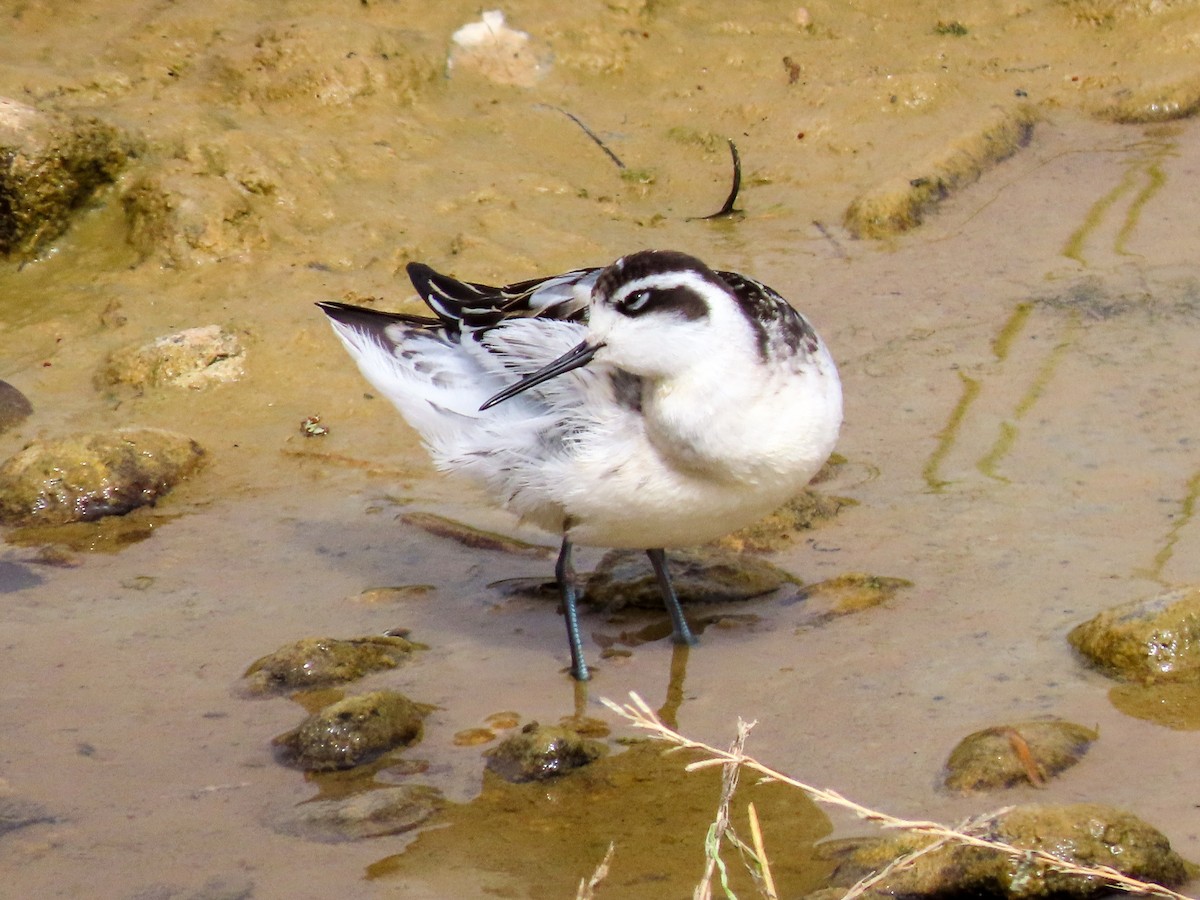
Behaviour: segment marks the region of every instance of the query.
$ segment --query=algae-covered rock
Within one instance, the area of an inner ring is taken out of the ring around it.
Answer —
[[[1161,682],[1200,682],[1200,588],[1190,586],[1110,608],[1074,628],[1067,637],[1074,648],[1105,673],[1128,681],[1146,684]]]
[[[951,753],[946,766],[945,784],[950,790],[969,791],[986,791],[1026,784],[1041,785],[1047,780],[1076,764],[1098,737],[1096,732],[1083,726],[1064,721],[1035,721],[1011,725],[995,726],[972,733],[962,740]]]
[[[216,384],[238,381],[244,374],[245,353],[237,336],[215,324],[188,329],[158,338],[150,342],[122,348],[111,354],[100,375],[101,383],[107,385],[127,385],[140,389],[148,387],[171,386],[199,389]]]
[[[487,767],[506,780],[515,783],[544,780],[556,777],[590,763],[604,755],[606,748],[603,743],[585,738],[576,730],[563,726],[542,726],[533,721],[487,753]]]
[[[182,435],[158,429],[134,428],[105,432],[81,434],[55,440],[34,442],[0,465],[0,523],[11,525],[57,525],[69,522],[93,520],[103,516],[124,514],[140,506],[150,505],[198,468],[205,451],[194,441]]]
[[[65,231],[75,210],[100,186],[113,180],[128,158],[129,146],[114,128],[92,118],[45,113],[14,100],[0,97],[0,255],[24,260],[33,258],[39,251]]]
[[[1099,804],[1029,805],[1013,807],[993,817],[978,836],[1025,850],[1045,850],[1073,864],[1110,867],[1127,876],[1176,887],[1192,876],[1189,865],[1173,851],[1166,836],[1132,814]],[[950,843],[916,858],[910,865],[897,869],[867,893],[871,898],[902,897],[1092,898],[1112,891],[1102,880],[1065,873],[1029,856],[1017,858],[993,849]],[[830,882],[836,887],[848,887],[901,857],[932,843],[934,838],[908,833],[891,837],[834,842],[825,846],[825,853],[839,862]]]
[[[326,843],[334,843],[402,833],[419,826],[443,806],[442,795],[436,788],[423,785],[404,784],[395,786],[378,787],[339,798],[309,800],[274,815],[269,823],[276,832]]]
[[[699,550],[673,550],[667,554],[667,563],[680,603],[715,603],[745,600],[771,592],[796,581],[792,576],[761,558],[710,548]],[[631,550],[614,550],[607,553],[587,580],[583,598],[587,603],[613,611],[627,607],[661,609],[663,601],[656,577],[645,553]]]
[[[472,72],[498,84],[531,87],[550,69],[529,44],[529,34],[507,27],[503,11],[493,10],[482,13],[481,21],[468,23],[452,34],[452,48],[447,63],[449,72]]]
[[[392,668],[407,660],[418,646],[404,638],[383,635],[349,639],[321,637],[301,639],[255,661],[245,673],[247,689],[252,693],[262,694],[323,687],[360,678],[371,672]]]
[[[33,411],[31,403],[19,390],[7,382],[0,380],[0,433],[4,432],[25,420]]]
[[[423,719],[430,707],[418,704],[398,692],[384,690],[350,697],[329,705],[307,718],[295,729],[274,739],[284,763],[310,771],[322,771],[351,768],[369,761],[393,749],[415,743],[421,735]]]

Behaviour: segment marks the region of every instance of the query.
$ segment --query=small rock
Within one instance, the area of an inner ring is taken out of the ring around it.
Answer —
[[[0,433],[4,432],[23,421],[33,412],[33,407],[27,398],[16,388],[7,382],[0,380]]]
[[[277,832],[326,843],[334,843],[402,833],[420,825],[443,806],[442,796],[436,788],[420,785],[400,785],[376,788],[337,799],[316,799],[302,803],[275,816],[270,823]]]
[[[288,645],[254,662],[245,673],[247,688],[252,694],[269,694],[301,689],[313,689],[358,679],[371,672],[393,668],[410,657],[419,646],[401,637],[385,636],[371,636],[351,639],[321,638],[307,638]]]
[[[368,762],[393,749],[414,743],[420,738],[423,718],[431,708],[415,703],[403,695],[393,691],[377,691],[347,698],[329,705],[309,717],[295,729],[276,738],[274,742],[286,764],[309,771],[324,771],[350,768]]]
[[[488,768],[507,781],[517,783],[551,779],[588,764],[604,755],[606,748],[602,743],[584,738],[576,730],[562,726],[542,726],[535,722],[531,722],[486,754]]]
[[[131,151],[115,129],[92,118],[48,114],[11,99],[0,97],[0,204],[0,255],[27,261],[65,231],[73,214],[99,186],[113,181]]]
[[[453,47],[446,67],[452,72],[474,72],[495,83],[528,87],[532,87],[549,68],[537,56],[530,47],[528,34],[507,27],[503,11],[494,10],[483,12],[480,21],[461,26],[452,36]]]
[[[1159,682],[1200,683],[1200,588],[1190,586],[1110,608],[1074,628],[1067,637],[1075,649],[1108,675],[1141,684],[1153,684]]]
[[[100,381],[106,385],[127,385],[140,389],[148,387],[171,386],[200,389],[216,384],[234,382],[244,376],[245,353],[237,336],[215,324],[190,329],[158,338],[148,343],[119,349],[111,355],[100,375]]]
[[[769,593],[795,581],[792,576],[761,558],[715,549],[670,551],[667,555],[667,563],[680,603],[719,603],[749,599]],[[661,609],[663,601],[654,572],[644,552],[629,550],[614,550],[607,553],[587,580],[583,598],[587,603],[613,611],[628,607]]]
[[[1131,814],[1099,804],[1029,805],[1013,807],[995,816],[980,835],[1022,849],[1051,851],[1069,862],[1090,866],[1108,866],[1132,878],[1178,887],[1192,875],[1189,865],[1173,851],[1165,835]],[[1017,860],[996,850],[951,843],[923,855],[895,871],[867,892],[869,898],[995,897],[1000,898],[1089,898],[1111,893],[1111,889],[1098,879],[1067,874],[1028,857]],[[930,844],[934,838],[908,833],[892,837],[841,841],[825,845],[826,855],[838,860],[831,885],[846,888],[899,858]]]
[[[199,467],[205,452],[196,442],[173,432],[144,428],[82,434],[51,441],[36,441],[0,465],[0,523],[11,525],[56,525],[123,514],[135,508],[151,504]]]
[[[945,784],[948,789],[963,791],[982,791],[1013,787],[1022,784],[1044,785],[1045,781],[1076,764],[1098,737],[1095,731],[1073,723],[1058,721],[1035,721],[1013,725],[997,726],[978,731],[964,738],[952,752],[946,766]]]

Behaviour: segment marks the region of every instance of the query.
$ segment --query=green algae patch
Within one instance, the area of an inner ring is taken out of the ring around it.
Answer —
[[[323,637],[301,639],[255,661],[244,674],[246,690],[253,695],[266,695],[298,690],[311,690],[358,679],[370,673],[393,668],[407,660],[421,646],[400,637],[382,635],[347,639]]]
[[[906,176],[897,176],[858,196],[844,213],[844,226],[856,238],[885,238],[906,232],[921,224],[925,216],[945,199],[964,187],[975,182],[986,171],[1015,153],[1029,142],[1036,118],[1035,110],[1026,103],[995,108],[970,129],[962,133],[938,154],[927,159]]]
[[[1033,804],[1008,808],[994,816],[980,830],[980,836],[1022,849],[1050,851],[1068,864],[1107,866],[1129,877],[1174,887],[1182,884],[1194,874],[1194,868],[1173,851],[1166,836],[1131,813],[1098,804],[1045,805]],[[1092,898],[1110,893],[1112,888],[1096,879],[1067,873],[1029,856],[1017,860],[996,850],[952,843],[931,850],[890,874],[866,893],[869,898],[991,897],[996,898]],[[825,853],[838,864],[831,885],[844,889],[906,855],[930,845],[936,838],[909,833],[892,837],[845,840],[823,845]]]
[[[184,436],[159,429],[137,428],[77,435],[55,440],[34,442],[0,465],[0,523],[11,525],[61,525],[69,522],[90,521],[109,515],[121,515],[141,506],[151,505],[199,467],[205,452],[196,442]]]
[[[986,791],[1028,785],[1043,786],[1047,780],[1075,765],[1098,737],[1098,732],[1080,725],[1061,721],[1034,721],[1016,724],[990,727],[970,734],[955,747],[947,760],[944,784],[948,789],[963,792]]]
[[[506,896],[538,898],[572,897],[580,882],[592,874],[612,843],[615,847],[609,871],[597,892],[624,900],[648,900],[689,895],[700,874],[705,837],[714,818],[721,790],[720,766],[689,773],[683,768],[697,757],[681,752],[664,752],[661,745],[644,742],[552,781],[511,784],[490,772],[485,774],[482,793],[470,803],[449,805],[433,822],[441,827],[424,830],[403,853],[383,857],[368,868],[368,877],[385,883],[446,877],[449,866],[463,896]],[[831,866],[817,858],[813,845],[832,831],[828,818],[803,794],[779,784],[742,784],[732,803],[731,823],[748,836],[746,803],[755,803],[780,896],[801,896],[821,885]],[[729,866],[730,887],[740,896],[756,896],[749,877],[735,861]]]

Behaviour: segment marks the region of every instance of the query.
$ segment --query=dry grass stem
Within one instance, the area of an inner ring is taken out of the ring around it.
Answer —
[[[595,900],[595,889],[608,875],[610,866],[615,850],[615,844],[610,842],[608,849],[604,857],[593,873],[590,879],[586,880],[581,879],[577,892],[576,900]]]
[[[849,811],[859,818],[889,830],[901,830],[936,838],[934,844],[901,858],[853,887],[846,897],[856,897],[891,873],[945,843],[955,843],[992,850],[1021,861],[1042,863],[1061,873],[1101,881],[1116,889],[1130,893],[1182,900],[1196,900],[1161,885],[1136,879],[1107,866],[1086,866],[1043,850],[1021,848],[984,836],[1002,810],[970,820],[955,828],[930,821],[902,819],[874,810],[848,799],[836,791],[807,784],[761,763],[745,754],[743,728],[748,733],[750,727],[739,720],[739,740],[727,751],[693,740],[666,726],[638,694],[631,691],[629,704],[621,705],[607,699],[601,699],[607,707],[637,728],[647,731],[656,739],[672,744],[675,748],[695,750],[708,757],[687,765],[684,770],[693,771],[717,765],[726,767],[718,822],[724,820],[728,832],[728,801],[724,785],[730,781],[729,769],[746,769],[768,780],[777,781],[803,791],[816,802]],[[722,864],[712,862],[710,846],[709,867],[723,869]],[[698,889],[695,896],[698,900],[709,897]]]
[[[758,861],[764,885],[764,894],[768,900],[778,900],[778,895],[770,869],[761,830],[760,824],[754,804],[751,801],[748,805],[748,814],[754,851]]]
[[[701,879],[694,891],[693,900],[712,900],[712,878],[719,871],[722,887],[727,898],[735,898],[728,884],[728,874],[720,853],[721,841],[726,838],[740,844],[733,832],[729,817],[730,802],[736,789],[740,768],[735,762],[725,762],[722,776],[722,786],[716,818],[710,827],[705,840],[706,862],[705,869]],[[728,752],[729,756],[734,758],[744,756],[744,744],[754,723],[746,723],[739,719],[737,736]]]

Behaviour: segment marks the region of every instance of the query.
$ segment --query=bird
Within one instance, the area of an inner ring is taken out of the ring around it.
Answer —
[[[834,358],[809,321],[772,288],[738,272],[714,270],[692,255],[674,250],[647,249],[623,255],[610,264],[497,286],[458,280],[415,261],[406,265],[407,275],[432,315],[386,312],[331,300],[318,303],[366,380],[394,405],[421,437],[437,468],[471,478],[523,521],[562,537],[555,573],[562,599],[574,679],[589,680],[576,605],[580,587],[572,560],[574,544],[642,550],[649,556],[677,644],[696,644],[673,587],[664,551],[708,542],[760,519],[801,490],[828,459],[842,425],[842,389]]]

